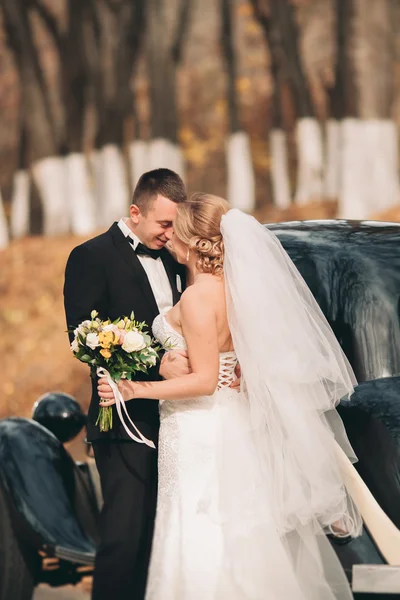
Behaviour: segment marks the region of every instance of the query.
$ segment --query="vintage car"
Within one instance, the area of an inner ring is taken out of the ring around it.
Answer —
[[[77,401],[67,394],[58,392],[46,394],[35,403],[32,419],[11,418],[0,420],[0,600],[28,600],[32,598],[34,587],[40,583],[47,583],[53,586],[76,583],[93,571],[96,544],[98,540],[98,518],[101,499],[97,472],[92,468],[92,461],[75,463],[63,445],[74,438],[85,427],[86,419]]]
[[[338,407],[359,460],[358,471],[395,529],[400,525],[400,225],[380,222],[336,221],[291,222],[269,225],[279,238],[308,284],[355,370],[359,383],[350,401]],[[97,522],[101,497],[95,471],[86,464],[76,464],[62,445],[82,429],[85,419],[73,398],[59,393],[46,395],[34,408],[33,419],[11,418],[0,421],[0,600],[30,600],[35,584],[46,582],[55,586],[79,581],[84,567],[93,567],[98,533]],[[373,536],[366,528],[358,539],[329,537],[358,598],[394,598],[393,593],[400,593],[400,583],[396,567],[389,566]],[[59,558],[58,569],[45,571],[40,553]]]

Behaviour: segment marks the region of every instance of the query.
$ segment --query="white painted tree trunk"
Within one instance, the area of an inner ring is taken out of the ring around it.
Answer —
[[[320,124],[315,118],[308,117],[298,120],[296,127],[296,135],[298,155],[298,164],[297,185],[295,197],[296,204],[305,204],[315,200],[321,200],[323,196],[323,166],[324,157],[322,135]]]
[[[129,191],[127,171],[125,167],[123,155],[119,147],[113,144],[108,144],[99,151],[92,153],[91,160],[97,197],[97,206],[98,220],[97,225],[100,227],[109,227],[115,221],[128,214],[129,204]]]
[[[7,222],[4,210],[2,196],[0,190],[0,250],[1,250],[7,247],[9,242],[9,238]]]
[[[339,209],[338,214],[339,218],[356,219],[361,219],[366,217],[366,200],[369,194],[368,185],[368,179],[366,176],[366,162],[362,121],[354,118],[347,118],[342,123],[341,183],[339,201]]]
[[[155,138],[148,143],[148,170],[160,168],[168,168],[179,174],[184,181],[185,179],[185,173],[184,162],[182,152],[179,146],[164,138]]]
[[[346,119],[342,125],[342,139],[343,143],[342,164],[342,181],[339,202],[339,218],[357,219],[367,219],[375,213],[386,210],[400,202],[399,184],[397,168],[398,162],[397,136],[396,125],[390,119]]]
[[[96,226],[100,228],[109,226],[111,224],[104,222],[103,213],[103,207],[105,202],[104,195],[104,190],[102,186],[102,154],[100,150],[93,150],[89,156],[89,172],[90,174],[89,178],[94,198],[96,210]]]
[[[65,160],[61,157],[48,157],[32,164],[32,171],[33,177],[39,192],[43,207],[44,222],[43,229],[44,235],[61,235],[69,232],[70,218],[68,198],[66,192],[66,177]]]
[[[149,151],[148,142],[141,140],[136,140],[131,142],[129,146],[129,154],[131,175],[131,179],[132,189],[134,189],[141,175],[148,170],[149,160]]]
[[[337,200],[339,196],[341,172],[341,162],[340,158],[341,150],[341,123],[335,119],[329,119],[326,124],[325,160],[324,183],[324,198],[331,200]]]
[[[28,235],[29,231],[30,203],[30,176],[28,171],[24,169],[20,169],[14,174],[13,181],[13,186],[11,206],[11,219],[10,224],[11,234],[14,239],[20,238]]]
[[[85,156],[81,153],[71,153],[65,158],[67,175],[67,195],[70,211],[71,232],[77,235],[87,235],[93,233],[96,229],[96,216],[95,199],[90,184],[88,170]]]
[[[249,136],[243,131],[232,133],[227,141],[226,147],[227,157],[227,173],[228,177],[227,190],[227,194],[228,200],[232,206],[246,212],[252,212],[255,207],[255,182],[250,144]]]
[[[390,119],[369,119],[364,122],[364,143],[368,159],[366,178],[370,180],[370,186],[369,203],[367,217],[373,214],[388,210],[400,202],[400,191],[398,171],[398,146],[397,127],[394,121]]]
[[[287,209],[291,204],[290,181],[288,163],[288,159],[286,133],[280,129],[272,129],[269,137],[270,143],[271,165],[271,175],[273,191],[274,203],[280,209]]]

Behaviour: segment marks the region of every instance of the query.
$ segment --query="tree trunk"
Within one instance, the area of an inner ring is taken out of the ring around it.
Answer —
[[[383,0],[377,4],[370,0],[353,0],[354,9],[352,45],[351,50],[357,84],[357,113],[360,118],[356,124],[347,118],[343,124],[344,153],[347,157],[348,163],[343,156],[343,184],[340,197],[340,217],[364,219],[374,214],[388,209],[399,202],[397,128],[391,117],[391,110],[393,97],[394,47],[393,7],[391,0]],[[358,165],[356,169],[351,169],[354,162]],[[358,156],[353,156],[353,152],[358,152]]]
[[[295,22],[294,9],[289,0],[270,0],[271,17],[274,25],[278,30],[284,54],[284,74],[290,84],[295,101],[298,118],[296,129],[296,137],[298,153],[298,174],[295,198],[296,202],[302,204],[321,199],[323,187],[323,148],[321,127],[314,115],[314,110],[311,96],[304,70],[301,62],[297,27]]]
[[[75,235],[88,235],[94,232],[97,226],[96,217],[96,201],[89,180],[89,175],[86,158],[84,154],[85,121],[88,83],[89,79],[89,62],[85,52],[84,34],[85,30],[85,23],[90,17],[83,0],[68,0],[68,29],[64,39],[62,60],[63,70],[63,93],[66,118],[66,140],[68,151],[65,161],[68,202],[70,208],[71,230]]]
[[[271,118],[272,128],[269,134],[269,145],[271,160],[271,176],[274,204],[281,209],[287,209],[291,203],[290,181],[287,142],[287,136],[283,122],[282,107],[281,86],[284,79],[284,52],[279,28],[273,25],[270,13],[261,0],[252,0],[253,8],[257,19],[262,27],[269,50],[270,60],[269,66],[273,85],[271,104]]]
[[[30,195],[31,185],[30,174],[28,169],[26,136],[24,127],[20,125],[19,142],[18,169],[13,176],[10,225],[11,234],[13,238],[18,238],[26,236],[30,231]]]
[[[3,7],[4,20],[10,46],[14,52],[21,82],[21,101],[23,126],[26,132],[30,151],[30,157],[33,162],[32,171],[43,204],[44,222],[44,234],[66,233],[69,228],[68,213],[66,209],[65,192],[64,187],[57,189],[56,181],[60,181],[60,160],[57,156],[59,152],[53,119],[51,113],[49,100],[32,34],[29,18],[29,11],[22,0],[3,0]]]
[[[30,175],[28,170],[24,169],[20,169],[14,173],[13,180],[13,187],[11,205],[11,213],[10,224],[11,234],[14,239],[20,238],[28,235],[30,227],[30,209],[29,205],[30,189]]]
[[[342,121],[345,116],[354,117],[356,112],[355,107],[356,92],[351,71],[351,64],[348,58],[348,50],[350,35],[350,27],[352,11],[351,0],[334,0],[334,4],[336,19],[336,56],[334,74],[334,83],[328,90],[328,99],[330,115],[325,127],[325,161],[324,196],[330,200],[337,200],[341,194],[342,178],[342,160],[341,156],[343,149]]]
[[[131,175],[131,185],[132,189],[134,189],[141,175],[149,169],[149,146],[148,142],[140,139],[135,139],[130,143],[129,148],[130,169]]]
[[[63,103],[65,130],[64,135],[65,155],[63,167],[65,171],[64,175],[66,204],[70,217],[71,229],[74,234],[89,234],[96,230],[95,209],[95,199],[89,184],[89,174],[86,167],[86,161],[83,153],[85,132],[84,128],[89,80],[89,62],[85,54],[84,32],[86,24],[91,15],[87,8],[87,3],[80,0],[67,0],[67,26],[65,32],[61,31],[55,18],[49,10],[40,1],[36,1],[36,9],[53,38],[54,43],[59,55],[59,62],[61,69],[61,95]]]
[[[43,231],[45,235],[62,235],[68,233],[70,229],[70,213],[66,191],[67,187],[65,163],[64,157],[58,156],[52,156],[33,163],[31,169],[34,181],[40,193],[43,205]]]
[[[232,206],[246,212],[253,212],[255,205],[255,183],[252,165],[252,159],[249,136],[244,131],[238,131],[235,133],[231,134],[228,140],[227,145],[228,183],[228,199]]]
[[[272,165],[271,166],[271,174],[274,197],[274,204],[280,209],[285,210],[290,206],[291,202],[290,184],[288,162],[287,141],[286,132],[282,129],[275,128],[270,131],[269,141]]]
[[[296,139],[298,151],[298,170],[295,200],[297,204],[306,204],[312,201],[321,200],[323,196],[323,182],[324,166],[323,159],[324,155],[322,133],[320,123],[313,117],[303,118],[299,119],[296,125]]]
[[[342,126],[343,151],[342,162],[342,186],[340,198],[340,218],[355,219],[366,219],[397,204],[400,199],[397,171],[398,167],[397,126],[391,119],[371,119],[367,120],[357,119],[344,119]]]
[[[331,118],[327,120],[325,127],[325,164],[323,188],[323,194],[326,199],[333,201],[338,199],[340,191],[341,169],[340,171],[341,163],[341,145],[342,141],[341,130],[341,123],[335,119]]]
[[[29,18],[29,12],[23,0],[2,0],[4,22],[10,47],[14,54],[20,78],[21,92],[22,118],[29,144],[31,159],[35,161],[57,154],[58,150],[56,140],[55,128],[51,113],[49,100],[33,36]]]
[[[87,160],[83,153],[70,153],[65,157],[66,177],[71,226],[72,233],[76,235],[88,235],[94,232],[97,227],[96,209],[94,195],[90,186]]]
[[[222,23],[221,39],[225,60],[227,75],[227,90],[229,129],[229,137],[226,144],[227,160],[227,174],[228,178],[227,191],[228,200],[232,206],[251,213],[255,207],[255,182],[253,169],[250,139],[247,133],[241,129],[237,102],[236,83],[236,61],[233,38],[233,29],[231,9],[231,4],[229,0],[220,0]]]
[[[126,124],[133,115],[133,98],[131,81],[138,57],[145,24],[145,5],[144,0],[133,2],[125,0],[117,4],[112,11],[104,0],[96,4],[97,17],[99,25],[99,50],[97,59],[99,67],[97,111],[98,117],[98,129],[95,145],[98,153],[93,158],[94,163],[102,163],[93,169],[101,177],[95,186],[101,193],[99,200],[100,204],[100,224],[106,226],[108,219],[115,220],[127,212],[129,204],[129,179],[127,165],[122,149],[125,143]],[[135,167],[131,164],[131,173]]]
[[[2,196],[0,190],[0,250],[6,248],[9,242],[9,237],[7,221],[4,210]]]
[[[178,62],[181,58],[184,33],[187,26],[188,12],[187,0],[181,0],[178,18],[171,18],[172,10],[168,5],[168,0],[147,0],[146,6],[147,10],[148,35],[147,42],[147,62],[150,92],[150,102],[151,112],[150,127],[149,158],[148,169],[167,167],[177,172],[184,178],[184,168],[183,157],[178,142],[178,122],[176,96],[176,83]],[[174,29],[171,25],[171,21],[177,21],[176,36],[174,41]]]

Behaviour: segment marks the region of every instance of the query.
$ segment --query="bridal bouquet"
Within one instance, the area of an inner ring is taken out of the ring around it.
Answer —
[[[74,331],[74,339],[70,347],[75,357],[82,362],[89,364],[92,368],[97,367],[96,371],[98,376],[107,378],[115,394],[118,413],[124,425],[121,409],[122,398],[117,387],[118,382],[122,379],[132,380],[132,376],[139,371],[147,373],[148,369],[156,364],[158,356],[157,348],[152,346],[152,338],[144,330],[146,322],[135,322],[133,311],[129,317],[122,317],[112,322],[108,319],[101,321],[96,310],[92,310],[91,319],[83,321]],[[100,431],[107,431],[112,428],[112,406],[107,407],[100,407],[96,425],[100,426]]]

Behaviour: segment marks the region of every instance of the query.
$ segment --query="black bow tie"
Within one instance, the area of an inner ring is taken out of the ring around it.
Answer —
[[[141,243],[139,243],[135,249],[135,253],[138,255],[143,255],[148,256],[156,260],[157,259],[161,256],[161,250],[153,249],[151,249],[147,247]],[[128,235],[128,240],[131,245],[134,245],[134,240],[129,236]]]

